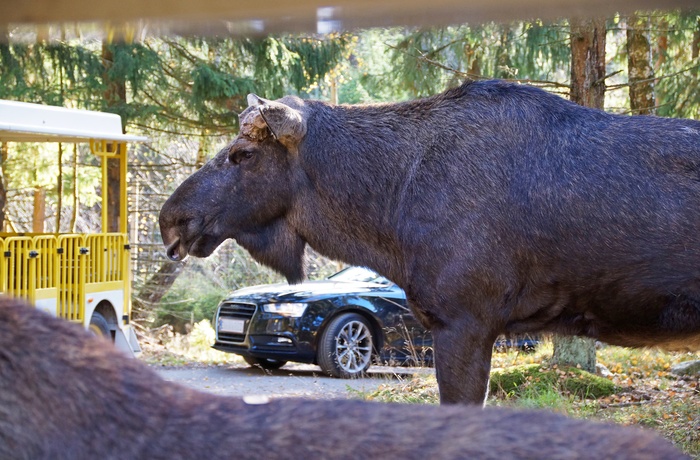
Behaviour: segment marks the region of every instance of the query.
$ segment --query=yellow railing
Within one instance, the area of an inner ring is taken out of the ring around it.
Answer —
[[[87,278],[87,282],[92,283],[100,283],[120,281],[125,279],[124,268],[128,269],[128,252],[125,251],[126,240],[123,234],[115,233],[108,233],[106,234],[98,234],[86,235],[85,240],[85,245],[88,249],[91,256],[88,259]]]
[[[83,242],[85,235],[60,235],[58,239],[59,274],[59,283],[57,305],[57,315],[63,318],[76,321],[82,321],[84,317],[85,305],[85,282],[86,264],[82,263],[82,257],[88,254],[87,248],[84,247]]]
[[[31,302],[34,302],[34,290],[36,277],[32,270],[33,262],[36,258],[33,251],[33,239],[30,237],[10,237],[3,239],[3,253],[2,268],[3,278],[2,283],[3,291],[12,296],[17,297],[25,298]]]
[[[128,315],[130,281],[129,276],[129,250],[126,235],[119,233],[105,233],[101,234],[79,234],[11,236],[0,235],[0,250],[3,256],[0,265],[0,291],[9,295],[26,299],[33,304],[38,300],[56,299],[56,312],[58,316],[75,321],[83,321],[85,312],[86,293],[120,289],[124,290],[124,314]]]

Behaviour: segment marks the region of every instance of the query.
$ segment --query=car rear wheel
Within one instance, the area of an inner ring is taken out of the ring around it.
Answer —
[[[244,357],[245,362],[254,367],[258,366],[264,369],[271,370],[275,370],[280,368],[288,362],[279,360],[262,358],[250,357]]]
[[[346,313],[338,316],[332,320],[324,331],[319,344],[317,360],[323,371],[332,376],[340,378],[352,378],[361,376],[366,372],[371,363],[373,344],[371,329],[367,320],[359,314],[351,313]]]

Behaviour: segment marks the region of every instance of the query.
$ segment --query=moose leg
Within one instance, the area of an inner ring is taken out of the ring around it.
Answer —
[[[431,258],[425,256],[416,259],[410,266],[416,278],[407,280],[405,289],[410,308],[423,325],[432,332],[436,375],[442,404],[474,404],[483,405],[487,394],[493,345],[498,335],[505,327],[512,307],[504,304],[500,294],[506,288],[497,281],[506,277],[486,275],[477,270],[474,274],[463,268],[468,262],[460,263],[461,258],[435,272],[425,265]],[[472,253],[468,257],[475,267],[484,267],[486,263],[479,263],[484,257],[477,257]],[[486,290],[483,286],[491,288]]]
[[[470,331],[450,324],[432,329],[434,344],[436,376],[439,388],[441,404],[484,404],[488,389],[493,344],[496,337],[489,331],[474,330],[473,325]]]

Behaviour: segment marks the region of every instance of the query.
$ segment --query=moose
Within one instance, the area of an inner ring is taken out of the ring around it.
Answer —
[[[648,431],[574,419],[543,411],[525,411],[491,408],[483,411],[476,407],[385,404],[348,400],[270,399],[259,397],[232,398],[203,393],[164,380],[139,361],[122,354],[105,339],[95,337],[76,324],[63,321],[7,297],[0,298],[0,458],[10,460],[71,459],[192,459],[196,458],[277,459],[315,458],[322,459],[371,459],[546,458],[569,459],[597,458],[672,459],[689,458],[664,440]]]
[[[404,289],[412,311],[433,334],[438,385],[442,403],[483,403],[487,392],[493,341],[502,333],[546,332],[592,337],[610,344],[635,347],[652,346],[691,350],[700,348],[700,121],[644,116],[622,116],[580,106],[537,88],[500,81],[470,81],[435,96],[406,102],[362,105],[336,105],[289,96],[273,101],[249,94],[249,107],[240,114],[240,134],[199,170],[185,180],[166,201],[160,213],[160,227],[169,258],[206,257],[226,239],[233,238],[260,262],[284,274],[291,284],[304,278],[304,252],[307,245],[329,258],[374,269]]]

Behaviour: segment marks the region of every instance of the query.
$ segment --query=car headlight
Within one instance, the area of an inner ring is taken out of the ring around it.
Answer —
[[[307,303],[275,303],[271,304],[263,304],[263,311],[289,317],[301,317],[305,311],[308,305]]]

